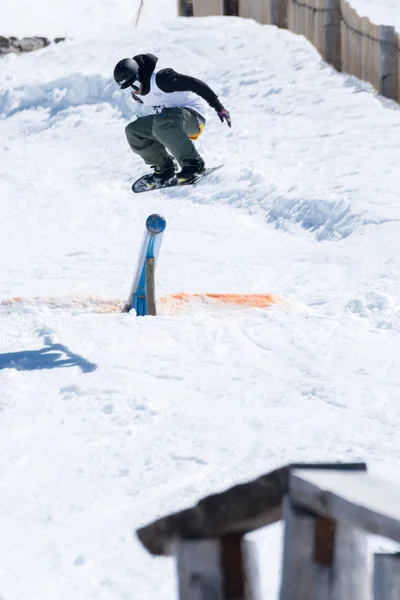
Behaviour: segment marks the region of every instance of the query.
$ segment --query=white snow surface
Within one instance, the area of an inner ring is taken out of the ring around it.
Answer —
[[[132,27],[141,26],[147,22],[153,26],[175,18],[177,14],[177,0],[102,0],[98,2],[91,0],[29,0],[3,0],[0,4],[0,35],[18,37],[40,35],[51,38],[66,36],[76,39],[101,37],[106,39],[115,35],[121,26]]]
[[[166,0],[152,2],[159,21],[148,11],[135,30],[123,17],[131,8],[119,2],[112,5],[113,25],[104,37],[105,20],[89,39],[74,39],[27,55],[2,57],[0,75],[0,269],[0,416],[0,600],[142,600],[174,598],[176,581],[172,559],[151,558],[135,538],[135,529],[163,515],[191,505],[203,496],[253,478],[290,461],[367,461],[371,469],[399,483],[400,286],[399,209],[400,113],[397,106],[381,100],[371,88],[324,65],[315,49],[301,37],[247,20],[224,18],[190,19],[161,19]],[[198,146],[208,165],[225,163],[225,167],[197,186],[133,196],[129,185],[147,169],[125,144],[124,127],[134,117],[129,95],[117,89],[111,75],[118,59],[145,51],[159,54],[167,64],[207,81],[232,113],[231,131],[212,114]],[[167,224],[157,270],[157,296],[179,292],[240,293],[276,293],[288,302],[268,309],[225,308],[199,302],[181,314],[166,306],[157,318],[118,313],[100,314],[84,298],[127,300],[146,217],[155,212],[165,216]],[[276,599],[280,559],[280,526],[253,535],[259,549],[264,599]],[[60,6],[73,23],[73,3]],[[25,302],[7,304],[16,295]],[[54,35],[63,33],[49,22]],[[15,9],[10,9],[10,32]]]
[[[351,0],[350,3],[357,11],[361,17],[367,16],[374,24],[389,25],[394,26],[399,33],[400,31],[400,5],[398,0]]]

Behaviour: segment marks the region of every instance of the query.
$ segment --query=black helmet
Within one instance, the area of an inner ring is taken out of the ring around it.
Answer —
[[[118,62],[114,70],[114,78],[117,83],[121,89],[125,89],[131,85],[139,79],[139,65],[134,59],[130,58],[125,58]]]

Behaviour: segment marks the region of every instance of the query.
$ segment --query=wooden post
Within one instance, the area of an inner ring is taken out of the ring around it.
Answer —
[[[176,553],[178,577],[179,600],[224,600],[223,591],[223,583],[219,542],[216,538],[211,540],[198,540],[194,541],[180,540],[177,543]]]
[[[282,574],[280,596],[280,600],[299,600],[302,598],[309,600],[314,600],[315,580],[313,558],[313,547],[315,523],[315,515],[294,508],[287,496],[283,502],[284,534],[283,559]]]
[[[288,18],[288,0],[271,0],[270,9],[271,14],[270,15],[270,23],[277,26],[281,28],[287,28]]]
[[[285,521],[282,579],[280,600],[320,600],[368,600],[369,594],[368,561],[366,535],[347,524],[341,524],[327,518],[317,516],[293,506],[287,496],[284,501],[283,510]]]
[[[241,546],[242,548],[245,577],[245,596],[246,600],[262,600],[258,554],[256,543],[242,538]]]
[[[193,0],[178,0],[178,16],[188,17],[192,17],[193,15]]]
[[[324,29],[325,33],[324,46],[324,57],[325,61],[332,65],[337,71],[341,71],[341,17],[340,0],[325,0],[325,22]]]
[[[386,97],[395,100],[399,100],[398,71],[398,60],[397,37],[395,28],[390,26],[379,25],[380,51],[380,93]]]
[[[374,600],[400,600],[400,554],[374,554]]]
[[[239,14],[239,0],[223,0],[223,14],[226,16],[238,16]]]
[[[146,271],[145,275],[146,281],[146,299],[147,315],[156,316],[156,310],[155,287],[155,258],[146,258]]]
[[[241,534],[228,534],[223,537],[203,540],[178,540],[176,548],[176,554],[178,574],[179,600],[260,600],[260,593],[256,566],[254,561],[253,544],[244,540]]]

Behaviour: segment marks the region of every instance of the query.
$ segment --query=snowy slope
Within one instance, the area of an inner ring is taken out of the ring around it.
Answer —
[[[155,2],[135,31],[118,11],[107,37],[77,38],[26,56],[2,58],[0,76],[0,199],[2,210],[0,226],[0,300],[23,295],[26,303],[0,306],[0,596],[2,600],[143,599],[173,597],[175,582],[172,561],[148,557],[131,532],[151,519],[194,503],[200,497],[293,460],[363,460],[395,481],[400,477],[399,411],[400,288],[398,172],[400,111],[383,103],[366,87],[324,65],[315,50],[303,38],[249,21],[217,18],[153,22],[165,4]],[[119,58],[143,51],[158,53],[173,67],[206,79],[232,113],[232,131],[212,115],[198,146],[209,165],[225,161],[225,168],[195,189],[169,190],[134,198],[129,190],[132,179],[147,170],[125,145],[124,130],[134,108],[112,82],[112,70]],[[156,211],[168,220],[157,275],[158,296],[179,292],[271,292],[293,301],[287,308],[233,310],[201,305],[182,315],[165,312],[157,319],[114,313],[103,315],[77,305],[68,307],[68,295],[126,300],[146,217]],[[279,527],[256,535],[262,559],[272,566],[263,576],[265,599],[275,599],[279,558]],[[54,304],[31,300],[37,296],[54,298]]]
[[[173,19],[177,14],[177,0],[143,0],[104,0],[97,2],[91,0],[59,0],[55,2],[51,0],[42,0],[38,3],[31,0],[6,0],[0,4],[0,35],[21,37],[32,35],[41,35],[51,39],[60,36],[74,37],[74,39],[108,37],[115,34],[121,26],[133,27],[147,23],[153,25]]]
[[[351,4],[357,11],[360,16],[367,16],[373,23],[387,25],[395,26],[396,30],[400,32],[400,6],[398,0],[351,0]]]

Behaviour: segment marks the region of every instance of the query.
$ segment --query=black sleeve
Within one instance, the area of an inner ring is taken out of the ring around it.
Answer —
[[[180,74],[170,68],[166,68],[159,71],[156,76],[156,82],[158,87],[164,92],[169,93],[183,91],[189,91],[198,95],[208,102],[209,105],[217,111],[223,110],[223,106],[214,91],[206,84],[202,81],[193,77]]]

